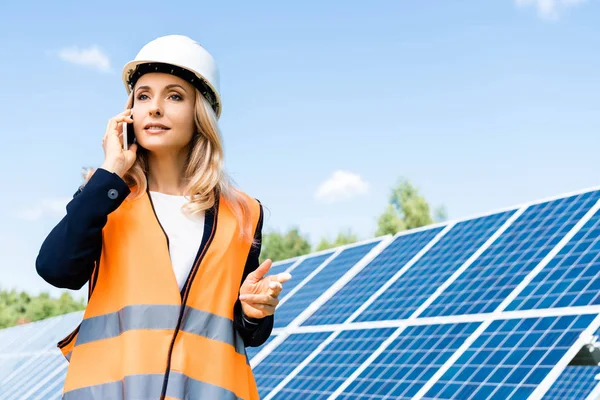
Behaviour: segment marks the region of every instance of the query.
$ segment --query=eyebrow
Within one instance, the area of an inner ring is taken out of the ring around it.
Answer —
[[[166,86],[165,89],[169,90],[175,88],[179,88],[183,90],[185,92],[187,92],[185,88],[182,86],[178,84],[170,84]],[[137,88],[136,91],[137,92],[141,90],[151,90],[150,86],[141,86]]]

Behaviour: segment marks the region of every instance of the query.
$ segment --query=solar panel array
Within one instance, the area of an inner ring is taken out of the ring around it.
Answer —
[[[274,333],[262,347],[246,349],[263,399],[594,399],[600,396],[600,367],[596,365],[568,365],[586,344],[597,343],[600,330],[600,190],[588,190],[469,219],[443,223],[275,263],[271,272],[289,271],[294,278],[284,286],[276,316]],[[58,399],[67,365],[55,348],[55,343],[77,325],[81,312],[62,317],[0,331],[0,398]]]

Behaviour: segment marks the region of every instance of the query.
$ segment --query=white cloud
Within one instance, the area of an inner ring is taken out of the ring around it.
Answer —
[[[19,210],[16,214],[17,218],[28,221],[37,221],[49,214],[65,214],[66,206],[71,199],[72,198],[47,198],[41,200],[36,204],[30,207]]]
[[[557,19],[563,10],[569,7],[575,6],[585,2],[587,0],[515,0],[515,3],[520,7],[533,5],[537,8],[539,16],[545,19]]]
[[[79,48],[75,46],[63,49],[59,51],[58,56],[63,61],[96,69],[101,72],[110,72],[111,70],[110,61],[107,55],[95,45],[87,48]]]
[[[349,199],[356,196],[368,193],[369,185],[357,174],[345,171],[335,171],[331,177],[320,185],[315,195],[315,198],[320,201],[328,203],[333,203]]]

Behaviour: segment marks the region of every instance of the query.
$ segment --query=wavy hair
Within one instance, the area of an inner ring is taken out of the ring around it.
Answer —
[[[196,131],[192,137],[189,148],[183,178],[187,183],[183,194],[189,202],[182,206],[183,213],[195,215],[213,207],[219,195],[223,196],[232,210],[238,222],[241,237],[245,240],[254,244],[251,215],[249,205],[243,194],[235,188],[230,178],[223,169],[224,157],[222,142],[215,112],[205,98],[196,89],[195,106],[195,123]],[[123,179],[132,190],[128,197],[134,199],[141,197],[147,189],[148,157],[148,150],[138,145],[135,161],[131,168],[124,174]],[[83,170],[84,186],[97,168],[88,168]],[[126,108],[132,108],[134,99],[133,92],[129,96]]]

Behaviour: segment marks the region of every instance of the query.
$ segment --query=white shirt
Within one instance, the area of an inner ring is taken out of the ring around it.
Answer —
[[[202,241],[204,230],[205,214],[204,212],[191,216],[184,214],[181,208],[187,201],[186,197],[182,196],[164,194],[159,192],[149,191],[158,218],[169,239],[169,246],[171,261],[176,279],[181,291],[187,279]]]

